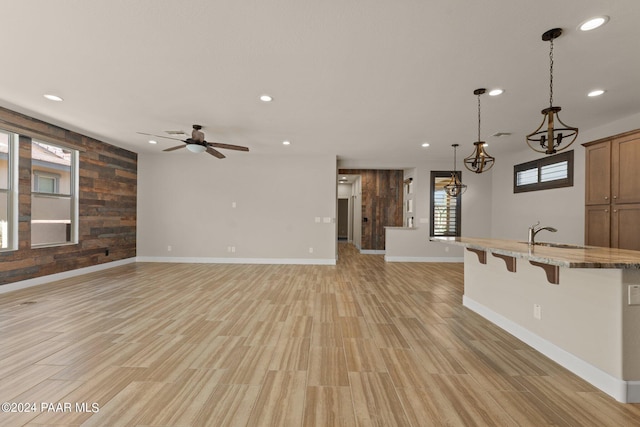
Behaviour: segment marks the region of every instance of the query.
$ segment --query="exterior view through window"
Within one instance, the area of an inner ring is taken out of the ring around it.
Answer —
[[[452,171],[431,171],[431,201],[430,224],[430,236],[460,236],[461,228],[460,220],[461,218],[461,195],[454,197],[449,196],[443,188],[451,181]]]
[[[31,224],[31,242],[32,246],[52,245],[77,242],[77,188],[77,151],[43,142],[32,140],[32,201]]]
[[[14,182],[14,173],[15,163],[14,158],[15,143],[17,135],[0,129],[0,250],[14,249],[13,238],[16,217],[13,213],[13,206],[15,202],[14,192],[16,191]]]

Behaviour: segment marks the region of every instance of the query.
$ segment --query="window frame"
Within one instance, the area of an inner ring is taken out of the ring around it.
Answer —
[[[435,182],[436,178],[450,178],[454,172],[461,181],[461,171],[431,171],[430,178],[430,237],[461,237],[461,211],[462,194],[458,194],[455,198],[456,202],[455,211],[455,217],[456,221],[455,226],[455,234],[446,233],[444,234],[435,234]]]
[[[574,150],[560,153],[554,155],[545,157],[528,162],[514,165],[513,180],[513,192],[518,193],[568,187],[573,186],[574,166]],[[541,182],[541,171],[543,167],[563,162],[567,162],[567,178]],[[518,173],[531,169],[537,169],[537,182],[531,184],[517,185]]]
[[[18,180],[19,148],[18,144],[19,138],[19,134],[0,128],[0,132],[4,133],[8,135],[7,169],[7,188],[0,188],[0,193],[5,193],[7,200],[7,247],[3,248],[0,244],[0,252],[14,251],[18,249]]]
[[[34,188],[33,192],[42,194],[63,195],[70,195],[68,194],[64,194],[59,192],[60,180],[61,175],[37,170],[33,172],[34,184]],[[40,178],[50,179],[54,180],[53,181],[54,192],[45,192],[40,189]]]
[[[37,139],[33,138],[30,143],[38,143],[53,146],[67,151],[71,154],[70,159],[70,173],[69,194],[56,192],[57,193],[41,192],[35,191],[36,183],[32,184],[34,189],[31,194],[32,206],[34,197],[45,197],[52,198],[69,199],[70,207],[70,223],[67,232],[68,240],[57,242],[50,242],[38,244],[31,243],[31,248],[52,247],[79,244],[79,150],[54,142],[42,139]],[[54,178],[56,179],[56,186],[55,190],[59,192],[59,177],[54,173],[34,171],[32,162],[31,174],[33,180],[38,175]],[[32,216],[31,225],[41,220],[34,220]],[[32,236],[31,241],[34,241]],[[33,228],[31,232],[33,234]]]

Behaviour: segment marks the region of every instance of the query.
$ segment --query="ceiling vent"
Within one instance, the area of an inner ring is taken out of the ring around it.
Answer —
[[[497,132],[492,135],[494,137],[496,137],[509,136],[513,134],[510,132]]]

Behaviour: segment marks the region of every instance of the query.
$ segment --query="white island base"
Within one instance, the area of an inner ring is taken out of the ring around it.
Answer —
[[[464,305],[502,328],[619,401],[627,403],[640,403],[640,305],[629,305],[629,285],[640,285],[640,270],[619,268],[574,268],[560,267],[558,284],[550,283],[544,270],[539,266],[531,265],[528,259],[521,258],[512,260],[516,272],[507,271],[507,261],[494,256],[488,248],[482,265],[478,254],[466,250],[464,258]]]

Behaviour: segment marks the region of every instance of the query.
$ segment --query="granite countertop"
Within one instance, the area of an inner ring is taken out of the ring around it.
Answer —
[[[452,237],[431,237],[431,241],[461,246],[471,249],[479,250],[515,258],[519,258],[560,267],[575,268],[602,268],[625,269],[640,269],[640,251],[589,246],[565,245],[568,247],[556,247],[537,245],[531,247],[525,242],[509,240],[482,238]]]

